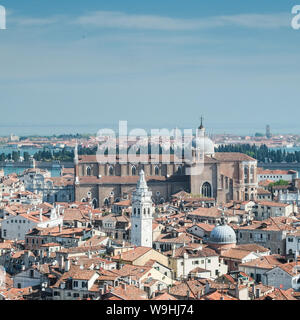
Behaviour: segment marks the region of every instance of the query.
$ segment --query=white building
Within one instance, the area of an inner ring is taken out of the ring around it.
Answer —
[[[283,192],[284,191],[280,190],[278,196],[278,201],[282,203],[288,204],[292,204],[295,203],[298,207],[300,203],[300,190],[295,191],[297,192],[292,192],[287,190]]]
[[[286,255],[295,255],[295,254],[300,252],[300,231],[295,231],[297,232],[292,232],[286,235]]]
[[[139,175],[139,179],[136,190],[132,195],[132,205],[131,228],[131,243],[137,246],[152,247],[152,222],[153,216],[152,198],[152,192],[148,190],[148,187],[145,178],[144,172],[142,169]]]
[[[267,180],[272,180],[276,182],[277,181],[281,180],[290,181],[290,182],[294,179],[298,178],[298,172],[293,170],[265,170],[261,168],[257,168],[257,178],[258,184],[260,181]]]
[[[174,278],[177,279],[187,278],[189,274],[194,273],[195,268],[201,268],[202,272],[208,275],[209,274],[208,278],[215,279],[223,274],[226,274],[228,270],[228,266],[223,263],[223,259],[220,259],[218,254],[213,250],[209,248],[201,248],[201,244],[198,249],[187,247],[173,248],[171,252],[166,254],[169,256],[170,266],[174,272]]]
[[[30,210],[26,213],[20,214],[16,216],[11,216],[6,219],[2,221],[1,228],[1,232],[3,240],[25,240],[25,235],[31,230],[35,228],[46,228],[58,226],[63,224],[63,218],[57,213],[56,208],[52,208],[50,217],[43,216],[42,210],[30,212]]]
[[[259,221],[275,217],[287,217],[291,216],[294,212],[296,212],[297,207],[291,204],[274,202],[272,201],[260,201],[256,203],[256,204],[252,209],[252,213],[254,214],[255,220],[259,220]]]
[[[37,268],[31,267],[26,270],[25,269],[25,265],[22,271],[13,276],[13,287],[16,288],[23,288],[37,286],[41,285],[43,282],[48,283],[48,279],[46,275],[38,270]]]

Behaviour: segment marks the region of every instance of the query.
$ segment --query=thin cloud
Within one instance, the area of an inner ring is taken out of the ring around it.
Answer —
[[[136,15],[119,12],[103,11],[97,11],[77,18],[73,22],[77,24],[97,27],[102,28],[137,29],[162,30],[170,31],[183,30],[192,30],[223,27],[230,26],[237,26],[249,28],[275,28],[288,27],[290,24],[290,15],[285,13],[271,14],[243,14],[227,16],[219,16],[197,19],[180,19],[160,16],[148,15]]]
[[[273,29],[285,27],[289,27],[291,18],[290,13],[262,14],[243,14],[223,16],[206,17],[197,19],[183,19],[154,15],[130,14],[122,12],[108,11],[95,11],[84,15],[75,17],[69,16],[53,16],[40,18],[32,17],[17,17],[10,13],[10,21],[23,27],[30,26],[41,26],[57,24],[64,25],[74,25],[89,26],[99,28],[129,29],[136,30],[150,30],[173,31],[190,31],[202,29],[208,29],[233,26],[235,27]]]

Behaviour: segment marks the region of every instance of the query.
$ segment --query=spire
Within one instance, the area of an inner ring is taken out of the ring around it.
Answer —
[[[197,128],[201,130],[204,129],[203,122],[203,116],[201,116],[200,119],[201,122],[199,128]]]
[[[137,190],[144,189],[144,190],[148,190],[147,184],[145,179],[145,175],[143,170],[141,170],[139,174],[139,179],[137,185]]]

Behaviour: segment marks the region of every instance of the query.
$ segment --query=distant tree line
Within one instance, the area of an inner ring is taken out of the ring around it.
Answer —
[[[217,152],[240,152],[248,155],[256,159],[260,162],[300,162],[300,151],[288,152],[286,150],[278,149],[277,150],[271,149],[264,145],[259,146],[247,144],[239,144],[237,145],[231,144],[227,145],[221,145],[214,150]]]
[[[33,156],[36,161],[61,161],[72,162],[74,158],[74,151],[70,151],[66,148],[62,148],[64,149],[58,151],[54,151],[44,148],[44,149],[37,152],[33,155]]]
[[[53,139],[63,140],[80,139],[87,139],[92,135],[90,134],[82,134],[76,133],[78,134],[63,134],[59,135],[43,136],[32,135],[30,136],[22,136],[18,139],[21,141],[27,140],[28,139],[35,140],[39,140],[40,138]]]
[[[5,161],[7,160],[16,162],[20,161],[21,154],[20,151],[12,151],[12,153],[4,154],[6,153],[1,153],[0,156],[0,161]],[[24,151],[23,156],[24,161],[29,161],[30,157],[29,153]]]
[[[221,145],[215,148],[215,152],[238,152],[246,154],[256,159],[260,162],[300,162],[300,151],[286,152],[286,150],[278,149],[276,150],[270,149],[265,145],[259,146],[247,144],[237,144],[239,145],[230,144],[228,145]],[[55,151],[45,148],[37,152],[32,157],[37,161],[58,161],[72,162],[74,159],[74,150],[70,151],[68,147],[58,151]],[[20,151],[12,151],[12,153],[6,154],[0,154],[0,161],[11,160],[15,162],[20,161]],[[95,155],[97,151],[97,146],[91,147],[86,147],[78,146],[78,155]],[[145,153],[151,153],[151,147],[150,145],[143,148],[130,148],[131,152],[136,152],[136,154]],[[23,155],[24,161],[29,161],[30,157],[29,152],[24,152]],[[162,154],[163,150],[160,145],[158,149],[159,154]],[[170,148],[170,153],[174,155],[174,149]],[[117,145],[116,153],[119,154],[119,149]],[[112,152],[112,150],[107,150],[103,153],[108,154],[108,151]]]

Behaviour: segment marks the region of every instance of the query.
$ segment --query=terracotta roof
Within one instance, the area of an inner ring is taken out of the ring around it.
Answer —
[[[122,259],[120,260],[127,261],[134,261],[148,252],[153,249],[149,247],[144,247],[140,246],[126,252],[124,252],[119,255],[112,257],[112,259],[117,260]]]
[[[127,285],[124,287],[121,285],[117,287],[115,287],[111,290],[111,294],[116,296],[124,300],[145,300],[147,299],[145,291],[142,290],[132,285]]]
[[[263,256],[257,259],[244,263],[240,264],[240,267],[253,267],[270,270],[279,265],[283,264],[282,259],[282,257],[278,255],[271,255],[269,256]]]
[[[151,299],[154,300],[179,300],[177,299],[173,296],[166,292],[165,292],[162,294],[158,295]]]
[[[220,161],[257,161],[257,160],[245,154],[237,152],[216,152],[213,157],[214,158]]]

